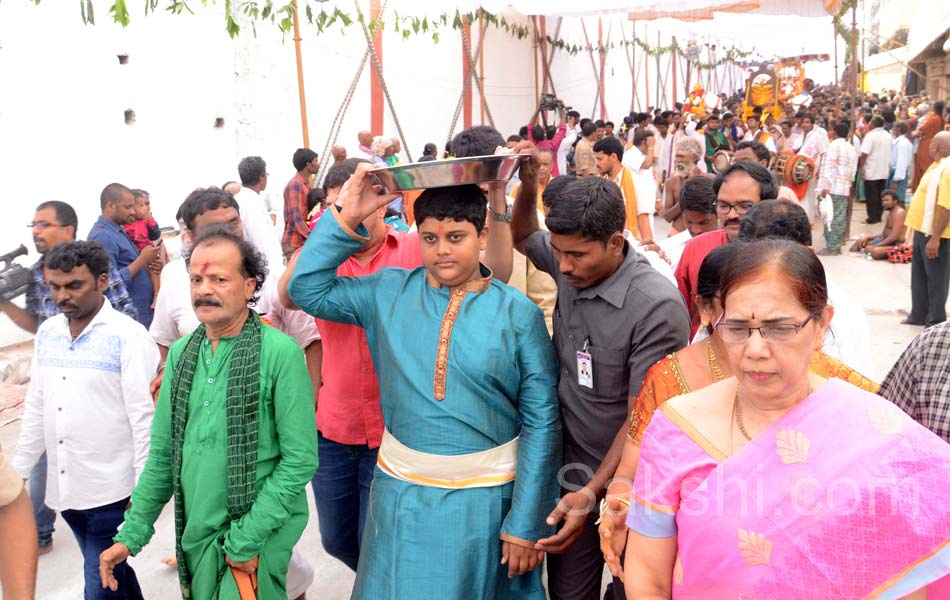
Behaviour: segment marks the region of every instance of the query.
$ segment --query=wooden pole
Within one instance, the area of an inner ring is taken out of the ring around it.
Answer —
[[[294,39],[296,59],[296,63],[301,121],[303,144],[304,148],[309,148],[309,132],[306,105],[305,90],[302,61],[301,42],[299,22],[297,11],[297,0],[292,0],[293,10],[292,20],[293,24]]]
[[[480,89],[479,93],[480,97],[480,124],[485,125],[485,111],[487,100],[484,96],[484,84]],[[481,43],[479,47],[479,54],[478,58],[479,64],[479,79],[484,83],[484,43]],[[485,34],[485,24],[484,13],[482,9],[479,9],[480,33],[480,37],[483,41]]]
[[[658,30],[657,35],[657,52],[656,56],[657,76],[657,106],[660,107],[661,105],[660,72],[660,54],[658,50],[660,46],[660,38],[661,34]],[[662,97],[663,101],[663,105],[666,105],[665,98],[665,93]]]
[[[839,58],[838,49],[838,39],[837,22],[835,17],[832,18],[834,41],[835,78],[835,107],[834,114],[836,119],[840,118],[840,85],[839,66],[838,62]]]
[[[676,38],[675,35],[672,39],[674,48],[671,53],[673,86],[672,87],[673,97],[672,101],[674,108],[678,97],[677,83],[677,73],[678,53],[676,49]],[[659,39],[658,41],[658,47],[659,45]]]
[[[636,104],[638,99],[637,86],[639,73],[635,71],[634,67],[636,64],[636,23],[634,20],[632,26],[631,50],[630,61],[632,84],[632,91],[630,112],[633,112],[637,109]]]
[[[541,15],[539,24],[540,34],[539,51],[542,58],[542,70],[544,74],[542,81],[541,90],[542,93],[547,93],[548,89],[549,73],[544,58],[548,56],[547,43],[547,39],[546,16]]]
[[[857,60],[858,32],[856,24],[857,4],[857,0],[854,0],[852,7],[852,25],[851,48],[851,63],[853,83],[853,89],[850,116],[850,126],[848,143],[852,143],[855,128],[856,116],[856,107],[859,106],[858,89],[859,89]],[[852,186],[851,194],[849,195],[847,215],[847,220],[845,236],[845,240],[850,239],[851,224],[854,201],[857,193],[856,186]]]
[[[540,102],[540,98],[538,74],[538,29],[536,16],[532,16],[533,48],[534,70],[534,102]]]
[[[643,66],[644,72],[646,108],[650,108],[650,94],[649,71],[648,53],[644,50],[643,55]],[[645,22],[644,27],[644,39],[648,41],[648,26]],[[657,107],[659,107],[659,103],[657,103]]]
[[[598,16],[598,51],[600,55],[599,59],[600,65],[600,75],[598,84],[598,88],[600,101],[600,117],[603,121],[607,119],[605,100],[605,93],[604,89],[605,83],[605,73],[606,51],[604,47],[603,34],[602,19]]]
[[[471,42],[471,25],[466,16],[462,16],[462,23],[463,27],[461,32],[462,38],[462,54],[463,58],[462,65],[462,81],[465,82],[469,80],[471,67],[470,58],[466,49],[466,39],[470,48]],[[464,96],[463,105],[463,128],[468,130],[472,125],[472,86],[469,85]]]
[[[384,126],[383,106],[384,98],[382,88],[382,82],[376,69],[371,69],[370,73],[371,83],[371,115],[370,130],[375,135],[382,135]],[[374,28],[373,46],[379,61],[380,70],[383,66],[382,27],[378,26]],[[380,18],[381,8],[379,0],[370,0],[371,22],[375,22]]]

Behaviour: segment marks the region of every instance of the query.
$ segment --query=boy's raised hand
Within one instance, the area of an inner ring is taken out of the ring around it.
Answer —
[[[346,224],[354,230],[369,216],[400,196],[396,194],[381,194],[382,186],[374,183],[372,173],[376,167],[367,163],[360,163],[351,178],[343,185],[337,200],[337,205],[340,209],[340,214]]]

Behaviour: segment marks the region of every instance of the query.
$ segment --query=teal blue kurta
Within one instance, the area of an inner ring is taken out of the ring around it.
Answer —
[[[376,469],[353,599],[398,600],[414,598],[544,599],[539,569],[511,580],[501,562],[501,535],[531,543],[554,532],[543,522],[557,500],[560,459],[560,426],[556,392],[558,364],[540,310],[520,293],[493,279],[483,291],[469,291],[460,304],[449,341],[444,399],[436,399],[434,388],[441,327],[450,301],[449,289],[430,286],[423,267],[412,270],[389,268],[363,278],[336,278],[336,268],[366,242],[344,228],[335,209],[330,209],[305,244],[290,285],[291,298],[308,313],[329,320],[364,327],[378,376],[383,416],[388,430],[403,444],[416,451],[439,455],[462,455],[495,448],[519,436],[516,481],[505,485],[485,488],[447,489],[410,484]],[[332,358],[325,358],[324,368],[332,368]]]
[[[285,579],[292,549],[308,523],[308,509],[305,488],[317,468],[317,444],[312,386],[302,352],[291,338],[265,324],[261,332],[257,497],[251,510],[232,524],[227,513],[227,424],[226,407],[227,377],[234,338],[220,339],[214,353],[208,340],[201,343],[188,406],[188,421],[183,442],[182,480],[186,522],[181,542],[191,576],[191,599],[236,599],[238,595],[233,578],[226,573],[219,584],[219,575],[225,571],[225,554],[238,562],[259,557],[259,599],[264,600],[285,600]],[[144,471],[132,494],[132,507],[126,512],[125,523],[115,539],[137,554],[154,533],[153,524],[172,495],[170,390],[176,363],[188,337],[177,341],[168,352],[166,372],[153,421],[150,451]]]

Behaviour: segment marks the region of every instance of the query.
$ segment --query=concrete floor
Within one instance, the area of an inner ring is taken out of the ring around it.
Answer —
[[[892,265],[882,261],[868,261],[862,257],[846,255],[822,258],[828,275],[858,298],[864,307],[869,319],[874,356],[873,372],[866,374],[880,382],[909,342],[922,328],[898,324],[910,308],[910,265]],[[66,524],[59,518],[54,538],[54,551],[40,558],[37,597],[46,600],[71,600],[82,597],[81,556]],[[160,563],[160,558],[173,554],[173,515],[169,504],[156,525],[157,532],[151,543],[138,557],[130,559],[149,598],[176,598],[178,588],[175,570]],[[342,600],[348,598],[354,577],[352,572],[336,560],[329,557],[322,549],[317,521],[312,513],[308,527],[299,543],[299,548],[315,569],[315,578],[310,590],[310,597],[324,600]],[[7,453],[13,452],[19,427],[19,420],[0,428],[0,442]],[[876,234],[882,226],[869,227],[859,223],[865,218],[863,205],[858,204],[855,211],[852,234]],[[815,246],[820,249],[825,246],[820,230],[815,231]]]

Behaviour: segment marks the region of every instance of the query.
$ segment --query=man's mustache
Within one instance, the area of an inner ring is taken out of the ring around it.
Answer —
[[[732,225],[736,225],[737,226],[741,224],[741,219],[737,218],[732,218],[734,219],[729,219],[725,221],[724,226],[725,227]]]
[[[62,311],[66,309],[74,309],[78,308],[75,304],[67,302],[63,302],[63,303],[58,304],[59,309]]]
[[[209,297],[201,297],[194,300],[194,307],[197,308],[201,306],[209,306],[222,307],[223,303],[219,300],[215,298]]]

